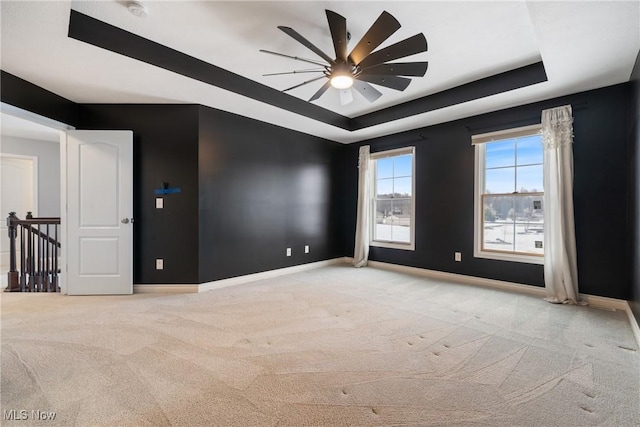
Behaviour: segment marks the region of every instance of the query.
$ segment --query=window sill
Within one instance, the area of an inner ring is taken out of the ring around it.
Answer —
[[[373,247],[380,247],[385,248],[405,250],[414,251],[416,246],[412,243],[399,243],[380,241],[371,241],[369,245]]]
[[[510,254],[490,252],[485,252],[478,251],[474,252],[474,258],[479,258],[497,260],[503,261],[524,263],[533,264],[544,265],[544,256],[532,256],[516,254]]]

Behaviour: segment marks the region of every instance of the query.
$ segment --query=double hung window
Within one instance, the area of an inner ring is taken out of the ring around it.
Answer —
[[[543,150],[539,125],[473,136],[472,140],[476,151],[475,238],[475,249],[473,254],[477,257],[535,263],[543,263],[544,248],[543,163]]]
[[[371,154],[371,159],[374,164],[372,224],[371,240],[370,245],[376,246],[411,250],[415,248],[414,237],[415,225],[414,168],[414,146]]]

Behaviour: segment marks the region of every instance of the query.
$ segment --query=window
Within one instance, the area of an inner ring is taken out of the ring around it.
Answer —
[[[473,136],[472,141],[475,146],[476,154],[475,238],[475,249],[473,254],[477,257],[543,264],[544,255],[543,154],[540,130],[540,126],[536,125],[493,133]]]
[[[374,246],[414,250],[414,212],[415,208],[414,199],[414,146],[372,154],[371,159],[374,164],[373,197],[373,207],[372,212],[374,217],[371,222],[373,226],[370,245]]]

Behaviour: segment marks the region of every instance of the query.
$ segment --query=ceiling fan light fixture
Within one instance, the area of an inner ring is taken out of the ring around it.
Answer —
[[[353,77],[349,75],[339,74],[337,75],[332,75],[331,80],[331,84],[334,88],[341,89],[346,89],[350,88],[353,84]]]
[[[343,63],[337,63],[332,67],[330,76],[329,76],[331,84],[334,88],[339,89],[346,89],[350,88],[353,84],[354,78],[349,66]]]

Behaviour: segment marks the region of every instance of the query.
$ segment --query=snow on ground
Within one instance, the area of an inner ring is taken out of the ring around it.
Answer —
[[[485,222],[484,235],[484,248],[490,250],[511,251],[543,254],[543,247],[536,248],[536,241],[543,246],[544,236],[544,223],[540,221],[535,221],[515,223],[508,221]]]
[[[495,222],[487,222],[484,231],[484,248],[488,250],[511,251],[530,253],[543,254],[543,247],[536,248],[536,243],[544,245],[544,223],[540,221],[519,222],[514,224],[512,221],[505,220],[501,221],[499,220]],[[406,220],[390,217],[385,219],[386,224],[375,224],[374,240],[405,242],[410,243],[410,228]]]

